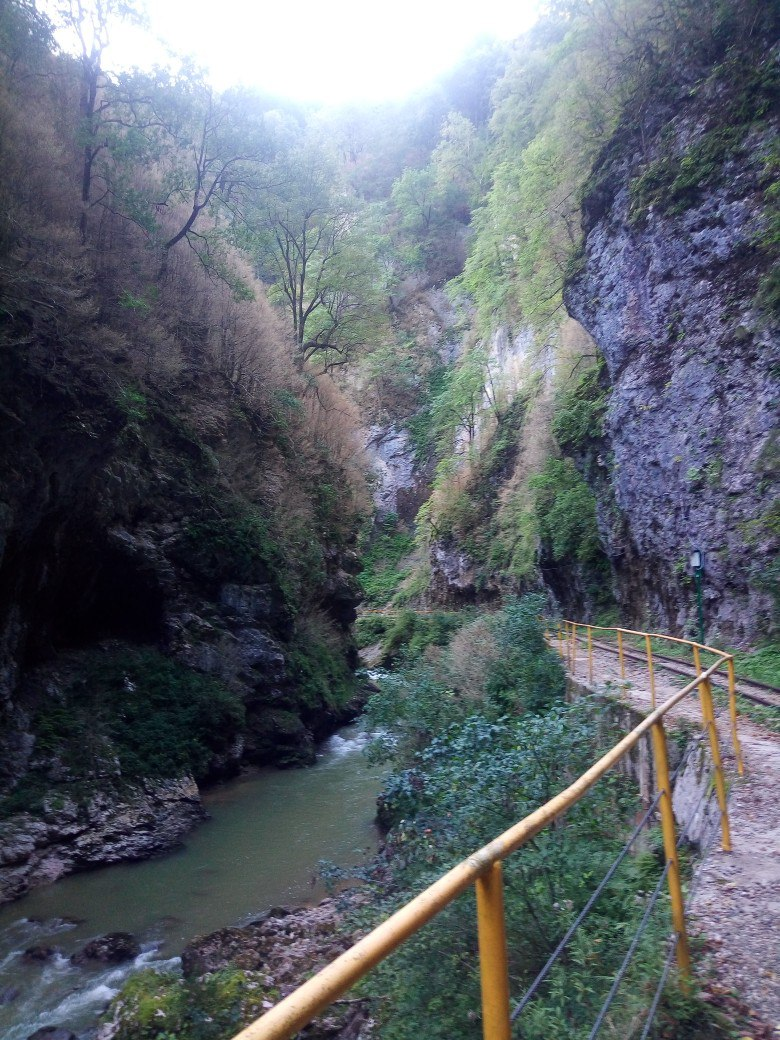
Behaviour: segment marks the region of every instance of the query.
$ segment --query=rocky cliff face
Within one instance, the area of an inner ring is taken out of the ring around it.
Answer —
[[[198,788],[191,776],[176,780],[147,781],[127,789],[119,797],[109,792],[95,793],[86,802],[54,797],[44,800],[42,814],[18,814],[0,825],[0,903],[16,898],[34,886],[52,882],[74,871],[127,860],[143,859],[176,845],[187,831],[205,817]]]
[[[172,845],[202,816],[196,783],[235,772],[243,761],[295,765],[313,761],[315,742],[356,711],[349,664],[356,659],[348,633],[358,599],[348,532],[310,538],[304,562],[286,558],[284,537],[275,531],[273,488],[285,479],[291,496],[302,479],[250,412],[230,403],[235,391],[217,375],[183,387],[177,404],[151,388],[129,392],[126,368],[102,356],[98,364],[65,364],[57,372],[11,349],[3,358],[0,449],[0,901],[77,868],[147,856]],[[196,418],[204,408],[221,419],[211,430]]]
[[[569,282],[565,296],[568,309],[594,337],[606,360],[611,388],[597,475],[591,466],[590,479],[599,494],[600,527],[617,576],[618,597],[626,617],[646,619],[671,631],[695,631],[695,605],[687,561],[692,548],[704,550],[705,619],[710,638],[747,642],[768,631],[772,623],[772,585],[777,589],[778,393],[780,326],[765,290],[773,255],[761,244],[772,218],[768,191],[775,167],[780,95],[777,47],[768,47],[738,68],[725,66],[675,86],[674,95],[647,107],[637,126],[619,132],[597,166],[584,202],[585,254],[581,271]]]

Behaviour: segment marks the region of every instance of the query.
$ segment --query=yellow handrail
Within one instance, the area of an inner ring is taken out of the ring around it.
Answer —
[[[678,936],[677,959],[682,972],[688,973],[690,964],[671,803],[672,794],[667,762],[663,717],[695,688],[704,684],[729,655],[718,653],[720,659],[658,707],[566,789],[459,864],[257,1020],[238,1033],[233,1040],[287,1040],[345,992],[472,884],[478,885],[478,927],[483,1000],[483,1032],[486,1040],[507,1040],[510,1034],[509,1002],[501,872],[500,863],[574,805],[650,731],[655,749],[663,835],[674,926]],[[717,743],[717,730],[710,728]]]
[[[593,649],[592,640],[594,632],[615,633],[620,667],[621,679],[625,679],[625,657],[623,645],[623,635],[639,636],[644,642],[650,693],[652,707],[656,705],[655,671],[652,648],[652,640],[664,641],[688,647],[692,652],[694,668],[701,673],[701,651],[719,656],[718,667],[726,663],[732,740],[739,776],[744,775],[744,763],[737,728],[736,684],[733,656],[719,649],[693,640],[656,633],[649,633],[618,627],[585,624],[566,620],[560,623],[559,640],[562,647],[565,639],[569,646],[568,661],[570,670],[576,675],[576,653],[578,629],[586,629],[589,680],[593,682]],[[713,759],[716,764],[716,783],[720,802],[725,801],[725,789],[719,755],[713,745],[710,737]],[[707,699],[711,700],[711,683],[699,680],[699,690],[704,712]],[[709,734],[710,722],[703,716],[705,728]],[[712,712],[712,728],[716,724]],[[721,799],[721,788],[724,793]]]

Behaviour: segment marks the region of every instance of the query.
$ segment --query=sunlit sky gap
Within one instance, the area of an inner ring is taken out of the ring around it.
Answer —
[[[115,26],[105,64],[108,69],[169,63],[165,44],[179,55],[190,55],[210,73],[211,81],[219,90],[238,83],[291,100],[329,105],[404,99],[454,66],[469,47],[485,36],[508,41],[528,29],[535,19],[538,0],[452,0],[448,3],[428,0],[394,0],[393,5],[372,4],[363,0],[303,0],[248,3],[242,0],[150,0],[146,6],[152,34],[124,24]],[[39,3],[51,12],[54,1]]]

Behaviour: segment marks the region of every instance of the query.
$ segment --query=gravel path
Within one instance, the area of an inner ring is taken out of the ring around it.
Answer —
[[[715,707],[721,747],[730,788],[729,809],[733,852],[723,854],[717,841],[698,867],[688,908],[691,931],[704,939],[704,963],[699,965],[700,974],[712,976],[707,990],[716,997],[735,995],[756,1020],[756,1028],[743,1035],[780,1038],[780,736],[748,720],[740,718],[739,731],[745,766],[745,776],[739,780],[731,742],[728,712],[724,706]],[[626,674],[627,686],[622,684],[617,658],[607,652],[593,652],[593,679],[600,688],[608,683],[630,703],[644,712],[651,709],[647,668],[627,662]],[[667,672],[656,672],[656,699],[659,704],[685,683]],[[672,712],[672,717],[700,723],[701,715],[697,696],[690,696]],[[589,679],[586,651],[579,649],[575,675],[583,681]]]

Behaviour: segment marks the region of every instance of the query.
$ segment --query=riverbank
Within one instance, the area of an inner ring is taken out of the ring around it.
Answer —
[[[189,834],[182,848],[162,857],[74,875],[34,890],[17,902],[0,909],[0,989],[17,988],[17,998],[0,1007],[0,1034],[6,1040],[24,1040],[40,1026],[65,1025],[84,1034],[127,980],[145,967],[176,968],[177,958],[194,937],[223,929],[226,923],[247,924],[275,906],[317,902],[325,896],[324,887],[312,883],[321,858],[346,868],[370,858],[378,844],[378,833],[373,822],[382,771],[368,766],[362,753],[367,735],[358,724],[336,733],[321,746],[315,766],[300,770],[255,770],[204,793],[204,806],[210,819]],[[114,931],[131,932],[141,944],[142,956],[124,965],[72,967],[68,958],[94,936]],[[56,954],[46,963],[24,961],[24,950],[33,944],[54,947]]]
[[[112,1004],[109,1020],[100,1027],[99,1040],[133,1036],[136,1028],[157,1019],[171,1035],[190,1035],[192,1008],[219,1018],[226,1030],[259,1016],[299,986],[302,979],[314,974],[345,951],[361,937],[354,927],[355,913],[368,897],[355,889],[334,898],[329,898],[312,907],[275,908],[243,927],[224,928],[195,940],[186,947],[181,961],[181,983],[171,987],[171,972],[144,972],[124,988],[121,998]],[[371,1028],[370,999],[351,996],[333,1004],[302,1032],[306,1040],[349,1040],[369,1037]]]

